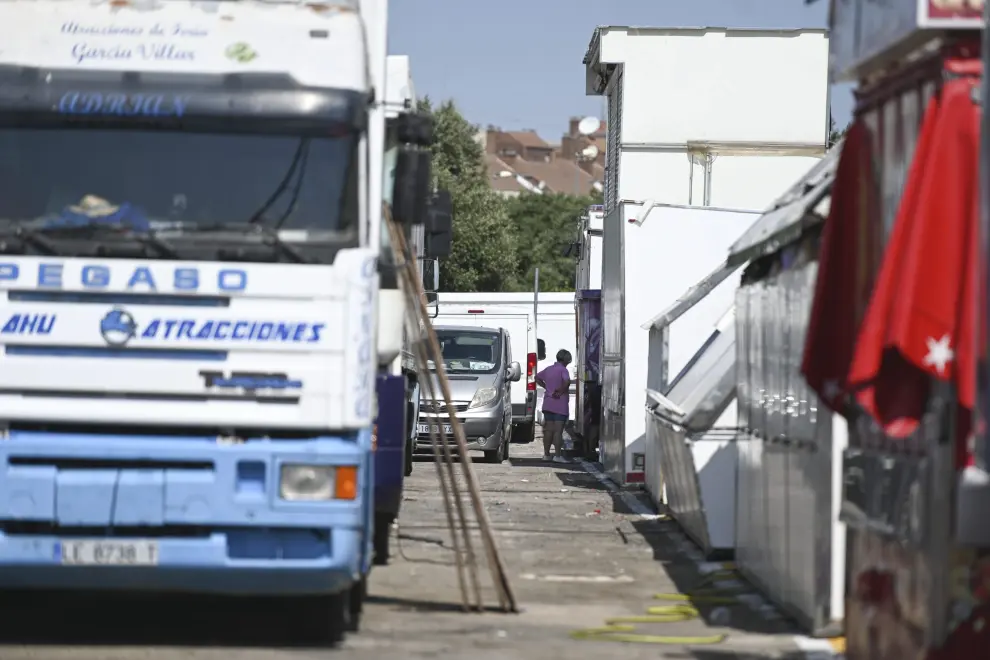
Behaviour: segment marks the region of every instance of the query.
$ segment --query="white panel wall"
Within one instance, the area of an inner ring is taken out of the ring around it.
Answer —
[[[707,207],[762,212],[824,154],[828,113],[828,37],[824,30],[757,31],[749,30],[606,27],[596,30],[586,58],[588,92],[609,94],[610,119],[607,160],[617,163],[616,205],[606,218],[603,246],[603,462],[611,477],[626,481],[634,453],[642,452],[648,335],[639,325],[675,301],[676,297],[718,266],[727,255],[727,247],[757,216],[749,214],[714,215],[706,206],[706,169],[710,194]],[[670,376],[674,375],[701,341],[672,330]],[[657,208],[642,228],[629,224],[645,199],[691,209]],[[717,308],[725,301],[716,295],[700,309]]]
[[[600,61],[624,64],[623,143],[682,143],[690,141],[718,141],[824,143],[827,130],[827,93],[828,39],[825,30],[775,31],[707,29],[689,30],[614,27],[602,28]]]

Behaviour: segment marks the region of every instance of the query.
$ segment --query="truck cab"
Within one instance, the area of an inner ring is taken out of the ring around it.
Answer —
[[[0,266],[0,425],[0,588],[70,588],[282,597],[294,625],[331,642],[356,621],[371,560],[374,468],[372,457],[382,181],[367,175],[370,162],[380,162],[384,116],[372,71],[384,60],[385,2],[314,2],[303,5],[247,1],[96,4],[47,0],[0,1]],[[408,158],[394,176],[408,207],[429,194],[428,186],[411,175]]]

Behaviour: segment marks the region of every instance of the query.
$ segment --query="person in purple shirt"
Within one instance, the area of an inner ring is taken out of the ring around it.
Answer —
[[[556,356],[557,361],[537,374],[534,381],[545,390],[543,399],[544,429],[543,434],[544,454],[543,459],[547,461],[551,460],[550,448],[554,447],[554,454],[552,458],[553,462],[570,462],[563,455],[562,451],[564,427],[569,417],[569,395],[570,379],[567,367],[572,362],[572,356],[567,350],[561,349]]]

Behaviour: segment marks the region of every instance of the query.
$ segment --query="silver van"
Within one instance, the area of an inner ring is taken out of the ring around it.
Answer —
[[[512,359],[510,336],[504,328],[448,326],[435,326],[449,383],[456,416],[464,428],[469,450],[483,450],[487,462],[500,463],[508,458],[512,424],[511,385],[521,379],[521,366]],[[417,431],[417,451],[433,451],[429,426],[434,425],[438,433],[446,433],[449,443],[453,443],[450,415],[445,404],[435,375],[433,375],[435,390],[440,401],[421,400]]]

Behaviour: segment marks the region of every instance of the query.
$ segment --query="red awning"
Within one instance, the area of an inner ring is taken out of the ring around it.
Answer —
[[[903,437],[915,431],[925,410],[931,376],[955,384],[961,406],[972,412],[975,393],[976,363],[974,354],[978,209],[978,155],[980,112],[973,98],[975,78],[961,78],[946,82],[937,101],[931,104],[923,122],[918,148],[905,185],[905,191],[855,348],[853,359],[846,381],[856,400],[892,437]],[[961,434],[968,434],[972,414],[964,414],[958,419]]]
[[[809,385],[828,406],[841,412],[845,403],[846,379],[860,325],[871,290],[881,251],[881,226],[876,220],[879,212],[874,174],[874,156],[870,129],[858,119],[848,130],[844,140],[832,189],[829,215],[824,224],[815,292],[805,344],[801,371]]]

